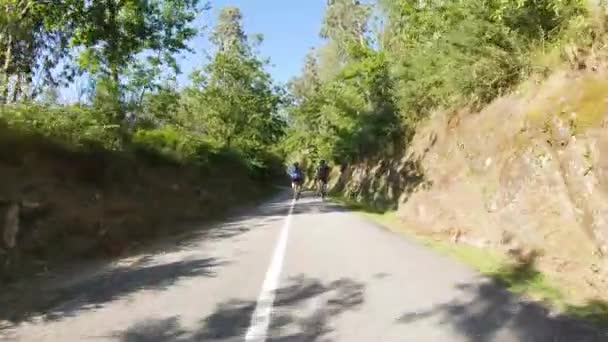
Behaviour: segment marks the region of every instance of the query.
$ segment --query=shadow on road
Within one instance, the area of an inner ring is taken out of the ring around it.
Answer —
[[[25,321],[33,317],[40,316],[45,320],[55,320],[76,315],[80,312],[101,307],[103,304],[143,289],[161,290],[167,288],[183,278],[204,276],[214,277],[216,268],[226,263],[212,258],[201,259],[172,262],[154,265],[141,264],[137,266],[119,267],[110,271],[86,278],[55,290],[40,291],[37,296],[29,298],[25,296],[17,297],[13,296],[0,300],[0,320],[4,320],[14,323]]]
[[[591,342],[608,341],[608,329],[594,326],[566,314],[561,315],[553,314],[544,306],[540,304],[523,300],[518,296],[505,290],[505,286],[515,286],[533,282],[539,274],[534,268],[532,263],[521,263],[500,271],[493,281],[489,280],[481,283],[459,284],[457,288],[462,293],[458,298],[429,309],[423,312],[405,312],[397,321],[402,324],[409,324],[416,321],[437,318],[444,324],[448,324],[459,334],[471,342],[478,342],[497,341],[504,334],[508,334],[513,340],[531,342],[553,341],[558,342],[564,341]]]
[[[300,275],[289,280],[287,285],[277,290],[274,304],[268,341],[278,342],[299,341],[317,341],[332,331],[331,324],[331,319],[348,310],[356,310],[364,301],[364,285],[351,279],[341,279],[328,283],[324,283],[316,279]],[[137,323],[127,330],[113,335],[123,342],[162,342],[217,341],[230,341],[242,339],[247,331],[256,303],[252,300],[232,300],[217,305],[215,312],[202,320],[199,328],[195,328],[193,332],[188,333],[186,328],[181,325],[178,318],[172,317],[161,319],[150,319]],[[306,310],[306,305],[313,303],[312,307]]]
[[[19,285],[4,289],[0,294],[0,338],[3,331],[11,328],[18,323],[29,321],[35,317],[40,317],[44,320],[58,320],[62,318],[76,315],[80,312],[99,308],[110,302],[143,289],[164,289],[183,278],[202,276],[214,277],[216,268],[227,263],[215,258],[200,257],[195,260],[185,260],[159,264],[152,263],[162,253],[169,253],[200,249],[202,243],[235,238],[251,230],[272,227],[283,222],[291,204],[289,193],[283,193],[261,206],[234,210],[230,219],[215,223],[201,224],[199,229],[191,229],[187,232],[167,237],[156,245],[147,246],[139,251],[140,260],[136,263],[126,266],[116,267],[106,263],[84,263],[66,271],[32,279]],[[347,210],[335,204],[314,199],[315,194],[307,192],[294,208],[293,215],[342,211]],[[240,312],[249,310],[246,303],[224,303],[220,311],[228,314],[232,309],[238,317]],[[209,321],[209,329],[213,329],[213,321]],[[329,290],[319,284],[317,289]],[[331,284],[327,286],[337,286],[341,284]]]
[[[112,337],[117,338],[122,342],[141,342],[164,341],[183,341],[182,339],[187,332],[180,327],[179,318],[174,316],[169,318],[156,320],[153,319],[142,322],[135,325],[123,333]]]
[[[250,208],[234,213],[230,219],[215,223],[206,229],[195,231],[181,235],[177,245],[180,246],[190,246],[198,244],[202,240],[217,240],[233,238],[253,230],[266,227],[273,227],[274,224],[279,224],[284,221],[287,214],[291,206],[292,202],[289,192],[286,192],[261,206],[254,209]],[[294,207],[291,215],[316,214],[322,214],[338,212],[346,212],[350,210],[343,206],[329,201],[322,201],[313,191],[305,191]]]
[[[269,341],[281,342],[294,341],[316,341],[333,331],[330,325],[332,319],[343,312],[356,309],[364,303],[364,284],[346,278],[340,279],[325,285],[300,275],[292,281],[294,285],[288,286],[278,291],[275,302],[279,313],[272,319],[276,322],[271,328]],[[284,313],[281,309],[296,306],[307,298],[320,298],[320,304],[315,303],[315,307],[311,313],[300,316],[294,316],[285,309]],[[293,332],[286,328],[290,322],[293,327]]]

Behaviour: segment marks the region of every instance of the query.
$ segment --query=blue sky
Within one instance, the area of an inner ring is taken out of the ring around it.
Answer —
[[[186,84],[191,71],[207,62],[207,54],[211,52],[211,47],[208,41],[209,32],[215,24],[219,12],[222,7],[230,5],[239,7],[243,15],[243,26],[248,35],[260,33],[264,36],[264,41],[259,49],[262,57],[270,58],[272,64],[267,68],[277,83],[284,83],[300,72],[306,54],[311,47],[318,46],[320,41],[319,32],[327,0],[215,0],[211,2],[212,9],[204,13],[196,20],[199,27],[204,23],[207,28],[202,34],[191,41],[189,45],[196,51],[192,54],[188,52],[178,59],[183,73],[178,78],[180,85]],[[77,81],[62,92],[62,100],[66,102],[78,101],[78,90],[81,86]]]
[[[187,74],[195,67],[203,62],[204,51],[209,51],[208,32],[214,25],[218,14],[221,8],[228,5],[238,6],[242,11],[244,29],[249,34],[262,33],[265,39],[260,49],[263,57],[269,57],[273,66],[269,70],[277,82],[285,82],[300,72],[306,54],[311,47],[317,46],[320,40],[319,33],[324,10],[327,0],[216,0],[211,2],[212,8],[210,12],[204,14],[199,20],[206,23],[209,28],[204,35],[193,40],[190,45],[196,50],[196,54],[187,54],[181,62],[184,74],[180,79],[186,79]]]

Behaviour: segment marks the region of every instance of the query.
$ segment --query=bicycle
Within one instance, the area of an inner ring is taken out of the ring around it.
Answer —
[[[302,180],[292,180],[292,185],[293,193],[295,200],[298,200],[300,198],[302,190]]]
[[[327,196],[327,181],[319,180],[317,181],[319,182],[318,189],[318,193],[323,201],[324,200]]]

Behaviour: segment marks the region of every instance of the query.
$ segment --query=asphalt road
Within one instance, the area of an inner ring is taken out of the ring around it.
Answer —
[[[502,341],[608,341],[608,336],[569,319],[551,316],[549,312],[538,305],[522,302],[461,264],[427,249],[401,236],[391,233],[342,207],[308,195],[296,202],[284,194],[256,208],[243,212],[223,222],[180,237],[151,252],[127,258],[100,269],[83,269],[3,295],[0,301],[0,341],[180,341],[464,341],[469,342]]]

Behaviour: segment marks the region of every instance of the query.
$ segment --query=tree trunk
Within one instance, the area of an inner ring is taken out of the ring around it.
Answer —
[[[20,74],[16,76],[15,84],[14,84],[11,102],[13,103],[17,102],[21,89],[22,83],[22,75]]]
[[[7,45],[5,56],[4,64],[2,72],[3,73],[2,78],[3,76],[2,85],[2,94],[0,100],[1,103],[6,104],[8,100],[9,84],[10,75],[9,74],[9,70],[12,59],[12,36],[9,32],[8,36]]]
[[[232,146],[232,134],[227,134],[226,137],[226,146],[229,150]]]
[[[137,105],[140,106],[141,106],[145,95],[145,93],[147,89],[147,87],[143,87],[140,93]]]
[[[37,95],[37,94],[36,88],[33,83],[33,78],[31,72],[28,72],[25,76],[25,80],[24,87],[26,87],[26,91],[22,91],[23,96],[25,101],[30,101],[34,99]]]
[[[109,34],[107,43],[108,47],[106,56],[109,68],[110,78],[112,82],[113,94],[116,98],[112,99],[118,106],[115,113],[112,113],[112,120],[117,123],[122,125],[124,120],[124,114],[121,104],[120,77],[120,56],[118,40],[120,37],[119,29],[116,24],[116,20],[121,3],[116,0],[106,0],[108,17],[107,18],[106,29]]]
[[[117,8],[115,0],[110,0],[107,2],[108,6],[108,20],[109,32],[111,32],[111,36],[108,41],[109,51],[108,62],[110,65],[111,78],[117,87],[119,81],[118,60],[117,56],[118,50],[117,40],[118,38],[118,32],[116,26],[116,22]]]

